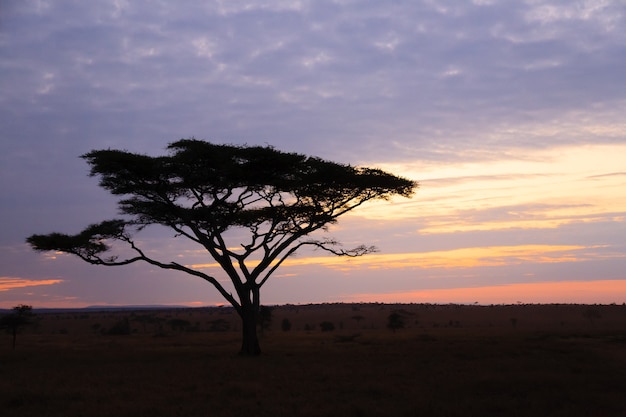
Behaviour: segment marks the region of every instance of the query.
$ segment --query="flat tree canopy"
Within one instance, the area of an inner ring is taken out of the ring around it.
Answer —
[[[336,222],[338,217],[371,200],[381,199],[386,200],[395,195],[411,197],[417,186],[416,182],[377,169],[351,166],[295,153],[282,152],[272,147],[223,145],[192,139],[183,139],[168,145],[169,155],[155,157],[118,150],[94,150],[82,156],[91,166],[90,176],[99,177],[101,187],[120,197],[119,208],[123,218],[108,220],[89,226],[76,235],[57,233],[29,236],[26,241],[37,251],[59,251],[73,254],[92,264],[114,266],[143,261],[161,268],[181,271],[201,278],[212,284],[240,315],[243,325],[242,353],[252,355],[260,353],[256,329],[260,305],[260,289],[281,263],[300,248],[310,246],[322,249],[336,255],[359,256],[376,249],[364,246],[344,251],[333,239],[312,239],[309,234]],[[215,277],[172,260],[154,258],[137,245],[135,235],[149,225],[162,225],[203,247],[211,258],[218,263],[232,281],[236,296],[227,291]],[[247,239],[236,249],[227,244],[226,234],[236,229],[247,231]],[[125,244],[130,251],[130,256],[122,256],[112,248]]]

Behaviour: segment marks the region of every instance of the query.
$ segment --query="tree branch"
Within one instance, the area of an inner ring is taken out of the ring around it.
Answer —
[[[259,288],[266,282],[273,273],[284,261],[295,253],[299,249],[304,246],[313,246],[331,253],[337,256],[358,257],[370,253],[378,252],[378,249],[374,246],[369,246],[361,245],[355,248],[347,250],[338,250],[333,248],[332,246],[340,246],[341,244],[337,241],[333,239],[328,239],[322,241],[312,240],[299,242],[298,244],[292,247],[284,253],[276,263],[268,270],[259,284]]]

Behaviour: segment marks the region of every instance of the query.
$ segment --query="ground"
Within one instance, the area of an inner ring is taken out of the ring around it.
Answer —
[[[16,350],[11,350],[10,335],[0,335],[0,406],[6,416],[237,416],[626,416],[623,394],[626,383],[626,305],[597,306],[569,305],[461,306],[451,305],[322,304],[274,307],[271,324],[261,337],[262,356],[256,358],[238,357],[240,324],[230,308],[87,312],[49,312],[38,315],[38,324],[18,334]],[[403,316],[405,327],[392,332],[387,327],[387,317],[395,311]],[[333,331],[321,331],[321,322],[333,322]],[[280,330],[285,319],[292,325],[289,331]]]

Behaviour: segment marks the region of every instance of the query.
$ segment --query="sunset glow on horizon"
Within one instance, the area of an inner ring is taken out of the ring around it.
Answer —
[[[410,292],[379,294],[352,294],[341,299],[342,302],[353,303],[365,302],[398,303],[406,304],[415,303],[438,304],[478,304],[482,305],[499,304],[619,304],[626,303],[621,295],[626,293],[626,280],[602,280],[600,281],[569,281],[507,284],[481,287],[429,289]]]

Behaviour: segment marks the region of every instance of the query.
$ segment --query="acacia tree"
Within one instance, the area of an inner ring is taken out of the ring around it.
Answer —
[[[32,306],[21,304],[12,308],[12,313],[1,317],[0,320],[0,326],[6,327],[7,331],[12,334],[12,348],[15,349],[17,335],[21,327],[32,324],[33,313],[32,310]]]
[[[307,246],[324,250],[339,256],[358,256],[374,251],[374,247],[360,246],[346,251],[333,239],[315,239],[309,236],[315,231],[324,230],[341,216],[371,200],[381,199],[386,200],[395,195],[411,197],[417,186],[416,182],[376,169],[350,166],[300,154],[283,152],[271,147],[223,145],[192,139],[183,139],[168,145],[168,155],[155,157],[118,150],[94,150],[82,156],[91,167],[90,176],[100,177],[99,185],[120,198],[118,205],[123,218],[108,220],[89,226],[76,235],[57,233],[29,236],[26,241],[37,251],[59,251],[75,255],[91,264],[111,266],[125,265],[141,261],[162,268],[188,273],[210,282],[234,308],[241,318],[243,336],[241,353],[247,355],[260,354],[257,332],[261,288],[279,266],[299,249]],[[235,291],[234,295],[214,276],[175,261],[158,259],[141,248],[134,236],[150,225],[162,225],[203,247],[227,275]],[[246,240],[233,246],[230,241],[243,230],[247,232]],[[121,243],[128,251],[121,255],[118,251]]]

